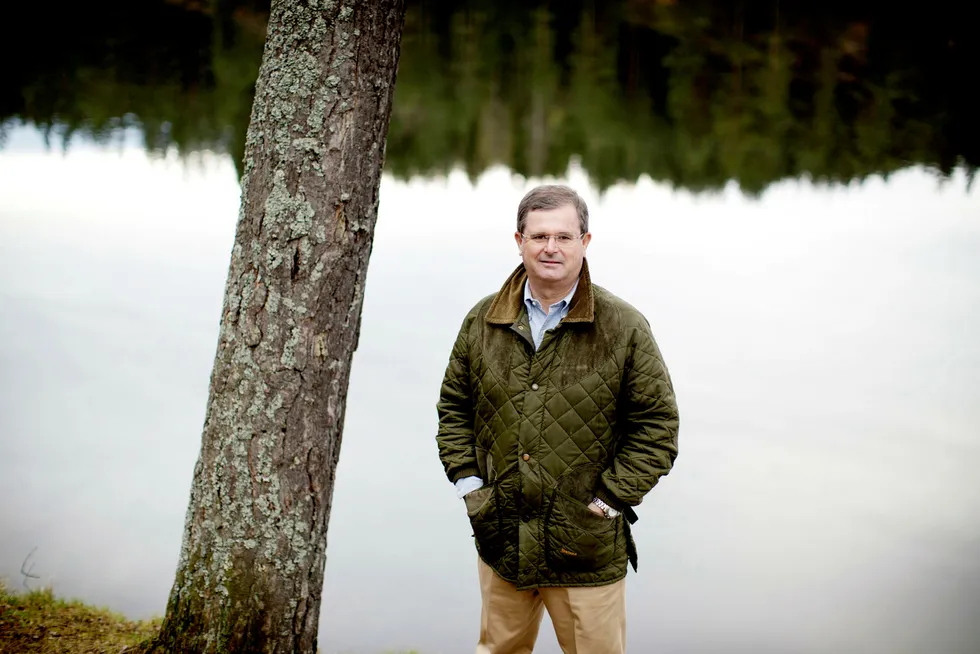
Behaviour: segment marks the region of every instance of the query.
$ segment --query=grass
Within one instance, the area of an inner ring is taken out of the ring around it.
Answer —
[[[0,581],[0,654],[90,654],[117,653],[127,646],[134,645],[156,634],[160,626],[160,620],[134,622],[106,609],[92,607],[76,600],[67,601],[55,597],[51,589],[35,590],[25,593],[14,593]]]
[[[0,654],[118,654],[126,647],[135,645],[152,637],[159,631],[161,619],[134,622],[104,608],[95,608],[77,600],[57,599],[50,588],[22,593],[11,591],[0,579]],[[417,654],[413,651],[404,654]]]

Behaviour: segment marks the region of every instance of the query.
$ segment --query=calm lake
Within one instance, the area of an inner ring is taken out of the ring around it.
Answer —
[[[424,654],[471,652],[480,626],[476,559],[466,515],[437,458],[435,403],[453,339],[468,308],[499,286],[519,260],[512,237],[517,201],[531,185],[555,178],[579,188],[591,207],[593,278],[647,315],[673,377],[681,413],[680,452],[675,468],[638,509],[639,573],[628,575],[628,651],[662,654],[773,653],[977,654],[980,644],[980,201],[975,104],[955,76],[979,62],[953,9],[912,20],[878,19],[861,5],[795,11],[745,3],[741,15],[716,3],[582,2],[551,13],[545,4],[410,2],[358,351],[354,360],[329,538],[320,638],[322,652],[370,654],[415,648]],[[139,12],[108,1],[108,18],[79,13],[54,19],[50,35],[65,46],[41,57],[28,48],[20,72],[0,84],[0,574],[18,587],[25,556],[40,584],[138,618],[162,613],[173,579],[206,402],[240,191],[236,169],[264,27],[263,3],[149,3]],[[547,622],[535,652],[560,652]]]

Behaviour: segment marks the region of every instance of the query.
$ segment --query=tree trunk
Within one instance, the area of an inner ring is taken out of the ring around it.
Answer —
[[[381,173],[404,15],[404,1],[273,0],[267,37],[246,144],[240,216],[230,266],[199,459],[196,466],[176,577],[159,637],[143,649],[170,652],[315,652],[332,492],[340,447],[351,360],[357,344],[365,279],[376,220]]]

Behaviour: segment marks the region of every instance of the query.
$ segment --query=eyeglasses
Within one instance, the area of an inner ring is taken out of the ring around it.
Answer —
[[[550,239],[554,238],[556,243],[560,247],[566,247],[583,238],[584,234],[575,235],[566,233],[554,234],[555,235],[539,233],[537,234],[521,234],[522,238],[525,242],[529,241],[537,245],[545,245],[549,243]]]

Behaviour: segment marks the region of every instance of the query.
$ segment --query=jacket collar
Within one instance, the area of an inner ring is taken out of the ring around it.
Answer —
[[[524,286],[527,280],[527,272],[522,262],[508,278],[496,295],[486,315],[486,322],[492,324],[513,324],[518,320],[524,308]],[[594,300],[593,289],[586,259],[583,259],[577,290],[571,301],[569,312],[562,322],[569,323],[594,323]]]

